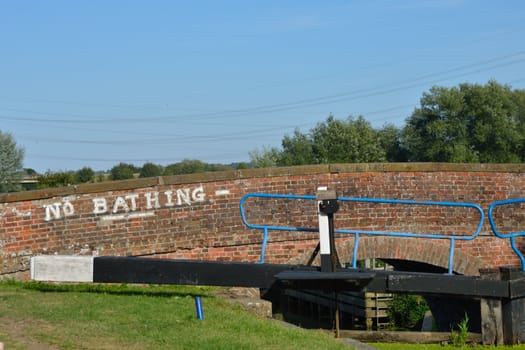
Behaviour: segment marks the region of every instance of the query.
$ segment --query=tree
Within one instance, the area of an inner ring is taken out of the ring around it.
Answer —
[[[26,175],[30,176],[34,176],[38,175],[38,174],[35,169],[29,168],[24,168],[23,170]]]
[[[282,151],[277,158],[277,165],[283,166],[302,165],[315,164],[316,162],[315,156],[313,152],[313,141],[307,134],[303,134],[296,128],[292,137],[288,136],[285,136],[282,141]]]
[[[379,162],[384,162],[386,158],[385,151],[381,145],[379,133],[361,116],[354,120],[351,116],[345,121],[336,119],[332,116],[329,116],[325,123],[318,124],[311,132],[313,153],[318,164],[335,163]]]
[[[75,173],[75,179],[77,183],[83,183],[90,182],[93,180],[95,173],[90,167],[83,167]]]
[[[513,90],[507,86],[503,86],[494,81],[490,81],[484,86],[477,84],[462,84],[454,88],[433,87],[421,97],[420,105],[407,120],[407,123],[402,133],[402,144],[410,152],[410,160],[415,161],[446,162],[481,162],[485,163],[518,162],[523,161],[523,154],[525,138],[525,122],[523,112],[525,108],[525,90]]]
[[[19,180],[21,179],[23,172],[23,164],[24,152],[23,148],[19,147],[10,133],[2,133],[0,130],[0,192],[7,192],[19,190],[20,188]]]
[[[256,149],[249,152],[249,156],[252,164],[254,168],[259,168],[272,167],[277,166],[279,161],[280,155],[280,151],[276,148],[267,146],[263,146],[262,149]]]
[[[268,147],[250,152],[250,157],[254,167],[284,166],[315,164],[370,162],[382,162],[386,160],[386,153],[382,141],[382,134],[376,130],[362,116],[355,119],[349,117],[345,120],[339,120],[330,115],[325,122],[320,123],[307,134],[302,133],[296,129],[293,136],[285,136],[282,141],[282,152],[275,148]]]
[[[188,159],[184,159],[183,161],[176,163],[171,164],[165,167],[163,174],[166,175],[172,175],[189,174],[207,172],[227,170],[233,169],[233,167],[231,166],[220,164],[211,164],[198,160]]]
[[[165,173],[167,175],[174,175],[187,174],[198,173],[206,171],[206,165],[203,161],[188,159],[184,159],[183,161],[166,166]]]
[[[386,161],[391,162],[406,162],[409,157],[407,150],[402,146],[401,139],[402,134],[401,129],[391,124],[387,124],[382,128],[378,131],[380,140],[381,147],[385,150]]]
[[[249,169],[250,168],[250,164],[249,164],[245,162],[240,162],[235,164],[235,168],[236,170],[240,170]]]
[[[134,178],[134,173],[139,172],[139,171],[134,165],[126,163],[121,162],[110,170],[111,178],[113,180],[119,180],[130,179]]]
[[[139,177],[141,178],[152,177],[160,176],[163,174],[163,170],[161,166],[148,162],[143,165],[140,171]]]

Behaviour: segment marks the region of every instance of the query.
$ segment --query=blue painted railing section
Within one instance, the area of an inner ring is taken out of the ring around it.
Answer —
[[[519,198],[517,199],[505,200],[493,202],[489,207],[488,214],[489,222],[493,232],[498,237],[504,239],[509,239],[511,246],[513,250],[520,260],[522,265],[522,270],[525,271],[525,259],[523,255],[517,246],[516,247],[515,238],[521,236],[525,236],[525,231],[518,231],[506,233],[501,233],[497,228],[494,218],[494,209],[498,207],[509,206],[519,204],[525,202],[525,198]]]
[[[352,202],[403,205],[414,205],[470,208],[479,214],[479,222],[474,232],[469,235],[449,235],[426,233],[382,231],[353,230],[347,229],[336,229],[335,233],[340,235],[345,234],[351,234],[355,237],[354,242],[352,268],[357,268],[357,254],[359,246],[359,239],[360,235],[371,235],[395,237],[424,238],[449,240],[450,244],[448,266],[448,273],[452,274],[453,270],[454,248],[456,240],[472,240],[478,236],[482,228],[484,219],[484,211],[477,205],[472,203],[462,202],[446,202],[407,200],[368,198],[338,197],[338,201],[343,202]],[[264,234],[260,258],[260,262],[264,264],[264,259],[268,238],[268,233],[270,230],[283,231],[295,231],[318,232],[318,227],[314,228],[281,226],[277,226],[262,224],[250,224],[246,218],[244,206],[245,202],[250,198],[292,199],[307,200],[315,201],[317,197],[310,195],[274,194],[250,193],[242,197],[240,203],[240,210],[243,223],[249,228],[263,230]],[[315,210],[315,205],[313,205],[311,210]]]
[[[449,250],[448,271],[449,275],[453,273],[453,265],[455,241],[460,240],[466,241],[475,239],[479,234],[483,226],[484,218],[484,213],[482,208],[475,204],[466,202],[429,201],[407,200],[387,199],[365,198],[339,197],[339,201],[374,203],[382,204],[405,205],[433,206],[448,207],[455,207],[470,208],[477,211],[479,215],[479,222],[474,232],[469,235],[448,235],[428,233],[399,232],[385,231],[376,231],[356,230],[338,229],[336,232],[340,234],[355,234],[352,267],[356,268],[357,260],[357,254],[359,246],[359,238],[361,234],[394,237],[417,238],[438,239],[450,241]]]
[[[248,193],[241,198],[240,203],[240,212],[243,223],[250,229],[258,229],[263,230],[263,241],[260,256],[260,263],[264,263],[266,248],[268,240],[268,235],[270,230],[279,231],[287,231],[310,232],[318,232],[318,228],[293,227],[289,226],[279,226],[256,224],[249,223],[246,217],[244,206],[245,202],[250,198],[284,199],[307,200],[315,201],[317,197],[310,195],[277,194],[252,193]],[[315,205],[311,206],[316,210],[315,209]]]

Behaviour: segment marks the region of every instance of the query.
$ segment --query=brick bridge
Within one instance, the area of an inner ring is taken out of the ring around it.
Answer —
[[[239,202],[242,196],[250,192],[307,195],[314,195],[319,185],[335,189],[340,196],[371,198],[393,198],[410,200],[468,202],[479,204],[485,211],[493,201],[525,197],[525,166],[520,164],[495,165],[424,163],[378,163],[305,166],[243,170],[107,182],[0,195],[0,276],[28,278],[30,256],[46,254],[138,256],[255,262],[259,260],[263,231],[250,229],[243,224],[239,210]],[[342,204],[333,221],[336,228],[348,228],[462,235],[472,235],[479,220],[479,213],[463,208],[430,208],[361,203]],[[357,259],[382,258],[399,267],[423,270],[448,267],[449,241],[362,235]],[[456,241],[453,270],[459,274],[478,275],[480,269],[520,264],[508,241],[495,237],[486,219],[479,235],[474,240]],[[272,199],[246,201],[246,215],[249,222],[317,228],[317,216],[315,203]],[[318,242],[318,233],[270,231],[265,258],[269,263],[305,262]],[[502,212],[497,218],[506,230],[522,230],[523,212],[515,209],[512,213]],[[353,235],[346,235],[337,239],[337,249],[342,262],[351,262],[353,252]],[[524,242],[517,239],[517,247],[523,247]]]

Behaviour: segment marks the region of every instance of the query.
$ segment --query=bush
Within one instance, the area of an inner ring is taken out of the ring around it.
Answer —
[[[93,170],[89,167],[83,167],[83,168],[77,171],[76,170],[75,176],[78,183],[85,183],[90,182],[92,181],[95,174]]]
[[[415,295],[399,295],[395,294],[390,304],[388,312],[391,321],[396,328],[413,330],[424,317],[425,313],[430,309],[423,297]]]
[[[49,171],[44,174],[37,177],[38,183],[38,188],[41,189],[49,188],[62,187],[69,186],[77,183],[74,172],[69,171],[61,172],[53,172]]]
[[[134,166],[131,164],[123,163],[121,162],[110,170],[112,180],[116,180],[133,179],[134,177],[134,173],[140,171],[140,169],[138,169]]]

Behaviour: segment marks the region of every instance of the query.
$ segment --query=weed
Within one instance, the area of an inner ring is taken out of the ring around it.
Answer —
[[[467,314],[465,312],[465,315],[462,321],[460,321],[457,325],[458,330],[451,329],[451,340],[452,344],[456,347],[464,347],[466,344],[468,329],[468,325],[469,319]]]

